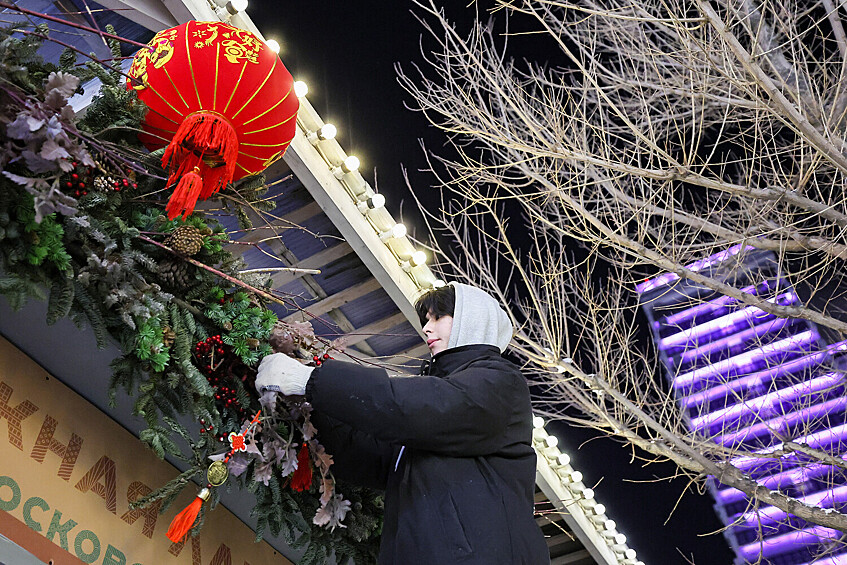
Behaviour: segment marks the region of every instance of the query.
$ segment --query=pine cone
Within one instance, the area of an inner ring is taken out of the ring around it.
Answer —
[[[199,229],[190,225],[184,225],[176,228],[165,241],[165,244],[172,248],[176,252],[189,256],[193,255],[199,252],[204,242],[204,238]]]
[[[189,270],[189,265],[185,262],[178,259],[175,260],[167,259],[160,262],[158,266],[158,271],[163,281],[172,287],[186,287],[190,285],[192,281]]]
[[[96,176],[93,181],[93,185],[96,190],[103,191],[109,190],[112,186],[115,180],[111,177],[105,176]]]

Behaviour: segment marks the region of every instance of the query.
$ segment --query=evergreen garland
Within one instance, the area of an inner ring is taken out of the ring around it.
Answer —
[[[334,553],[338,563],[375,563],[382,520],[382,497],[367,489],[340,486],[336,492],[329,459],[309,422],[310,407],[302,401],[266,395],[259,400],[254,393],[255,368],[262,357],[276,350],[319,360],[333,353],[333,345],[316,338],[308,324],[283,324],[263,303],[266,292],[249,292],[250,284],[233,287],[244,262],[224,249],[230,239],[221,225],[197,212],[185,220],[169,220],[162,215],[165,175],[160,166],[161,152],[147,153],[136,139],[146,109],[125,86],[118,65],[120,51],[117,42],[110,43],[116,61],[108,67],[91,62],[77,66],[75,53],[66,50],[57,66],[40,61],[36,51],[49,30],[40,26],[35,33],[17,39],[12,28],[0,32],[0,159],[0,292],[16,310],[31,298],[46,299],[48,325],[68,316],[79,326],[90,326],[101,348],[111,341],[119,345],[122,354],[111,363],[110,399],[122,388],[135,400],[133,410],[147,425],[140,438],[161,458],[169,454],[188,461],[190,469],[133,505],[157,504],[162,512],[193,479],[201,480],[210,460],[225,458],[235,483],[255,496],[256,540],[268,532],[281,535],[293,548],[306,547],[302,565],[322,564]],[[236,216],[244,227],[252,227],[245,209],[266,210],[275,205],[262,199],[266,186],[263,176],[244,178],[221,195],[221,206]],[[163,242],[177,229],[188,224],[204,234],[201,249],[189,259],[172,252]],[[103,86],[81,120],[66,103],[83,81],[96,76]],[[262,408],[260,424],[247,431],[252,446],[244,453],[232,453],[226,440],[230,433],[244,433],[244,423]],[[177,423],[179,415],[188,415],[200,424],[200,434]],[[220,497],[216,491],[206,508],[212,509]],[[202,527],[205,507],[193,530]],[[183,454],[178,438],[191,448]],[[258,286],[260,275],[246,282]]]

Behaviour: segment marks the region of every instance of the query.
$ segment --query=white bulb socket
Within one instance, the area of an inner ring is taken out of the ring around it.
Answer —
[[[406,225],[398,223],[388,230],[382,232],[379,236],[381,240],[386,241],[390,239],[398,239],[403,237],[407,234]]]
[[[562,467],[569,465],[571,459],[570,459],[569,455],[562,453],[556,457],[555,462],[557,466]]]
[[[579,482],[583,480],[583,474],[579,471],[575,471],[566,476],[568,481],[569,482],[574,483]]]
[[[295,95],[299,98],[305,97],[308,93],[309,89],[306,83],[298,80],[299,81],[295,81],[293,87],[294,87]]]
[[[359,167],[360,163],[358,158],[354,156],[349,156],[345,158],[340,167],[335,167],[331,169],[334,175],[340,180],[347,174],[357,171]]]
[[[359,201],[357,204],[358,209],[364,214],[366,214],[374,210],[385,206],[385,197],[380,194],[375,194],[364,201]]]
[[[306,138],[315,146],[321,141],[325,141],[334,139],[337,133],[337,129],[334,125],[327,123],[322,126],[316,131],[307,133]]]

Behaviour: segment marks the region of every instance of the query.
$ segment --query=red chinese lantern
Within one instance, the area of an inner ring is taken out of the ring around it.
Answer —
[[[293,79],[276,54],[252,33],[221,22],[191,22],[157,33],[148,45],[137,53],[129,73],[127,84],[149,108],[140,139],[150,151],[167,146],[162,162],[169,172],[168,186],[177,185],[166,207],[168,218],[191,214],[198,199],[205,199],[222,189],[230,182],[261,171],[281,157],[294,135],[299,103],[293,89]]]

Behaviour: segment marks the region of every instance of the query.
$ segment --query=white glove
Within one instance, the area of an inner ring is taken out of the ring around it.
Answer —
[[[275,391],[287,395],[304,395],[306,386],[314,368],[308,367],[296,360],[283,353],[274,353],[263,358],[259,366],[255,386],[260,395],[266,390]]]

